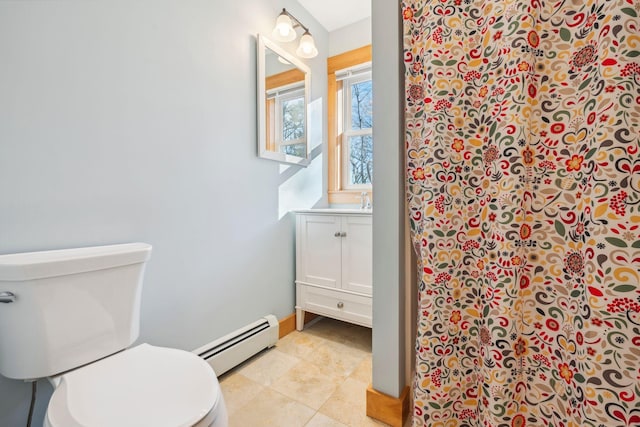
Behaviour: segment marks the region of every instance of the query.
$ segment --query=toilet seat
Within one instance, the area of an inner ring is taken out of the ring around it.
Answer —
[[[226,414],[220,388],[213,369],[203,360],[190,352],[142,344],[54,378],[59,384],[55,389],[48,406],[45,424],[51,427],[129,427],[153,426],[158,427],[191,427],[195,425],[210,425],[216,417],[217,405]]]

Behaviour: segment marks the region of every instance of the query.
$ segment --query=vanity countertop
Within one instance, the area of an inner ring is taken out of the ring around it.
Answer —
[[[346,208],[315,208],[313,209],[302,209],[293,211],[294,213],[299,214],[324,214],[347,215],[372,215],[372,209]]]

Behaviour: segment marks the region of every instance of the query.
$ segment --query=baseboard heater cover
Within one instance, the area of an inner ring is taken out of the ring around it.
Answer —
[[[270,314],[254,322],[193,351],[193,352],[207,361],[212,366],[217,376],[222,374],[243,362],[264,349],[272,347],[276,344],[279,334],[279,323],[276,317]]]

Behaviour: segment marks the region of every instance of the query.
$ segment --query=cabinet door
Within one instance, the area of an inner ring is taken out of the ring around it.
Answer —
[[[372,295],[372,220],[370,216],[346,216],[342,218],[342,230],[345,235],[342,238],[342,289],[360,293],[368,295]]]
[[[335,288],[340,287],[341,271],[341,220],[340,216],[320,215],[299,215],[297,225],[297,258],[299,262],[297,266],[297,280],[306,283]]]

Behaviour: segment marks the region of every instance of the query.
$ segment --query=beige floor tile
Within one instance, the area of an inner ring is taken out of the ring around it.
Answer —
[[[383,426],[386,425],[366,416],[366,395],[367,383],[356,380],[352,378],[347,378],[337,389],[318,412],[345,424],[351,427]]]
[[[231,416],[229,422],[229,427],[303,427],[314,415],[316,411],[279,393],[273,390],[267,388],[261,393],[255,397]]]
[[[295,357],[303,358],[314,352],[319,347],[326,343],[325,339],[315,335],[310,334],[305,331],[300,332],[294,331],[281,339],[277,342],[276,347],[279,350]]]
[[[306,361],[302,361],[272,383],[271,388],[289,397],[314,409],[319,409],[322,405],[331,395],[344,378],[332,374],[330,370],[325,367],[318,366]]]
[[[220,385],[225,401],[229,416],[234,414],[239,408],[243,406],[264,390],[264,386],[238,373],[233,371],[223,375],[220,379]]]
[[[348,377],[369,354],[362,350],[343,344],[331,341],[326,341],[326,343],[318,348],[313,352],[303,358],[303,359],[316,365],[324,367],[335,376],[342,377]]]
[[[263,385],[268,386],[275,380],[280,377],[288,371],[300,361],[300,359],[282,352],[275,348],[271,348],[258,355],[237,369],[238,373],[254,381]]]
[[[371,329],[357,325],[352,324],[329,318],[324,318],[319,321],[306,328],[303,332],[307,332],[312,335],[350,346],[364,351],[371,352],[371,340],[372,334]]]
[[[356,368],[352,373],[350,377],[359,381],[364,382],[368,384],[372,384],[372,356],[368,355]]]
[[[339,422],[325,415],[318,413],[316,413],[312,419],[307,423],[305,427],[347,427],[346,425]]]

